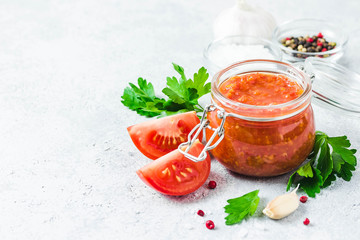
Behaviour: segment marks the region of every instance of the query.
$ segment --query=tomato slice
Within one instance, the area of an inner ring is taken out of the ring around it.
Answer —
[[[187,158],[177,149],[143,167],[136,172],[141,179],[148,185],[163,194],[176,196],[185,195],[195,191],[204,184],[208,177],[210,172],[210,158],[208,153],[205,160],[200,162],[195,162]],[[195,156],[199,155],[204,147],[197,139],[189,151],[189,153]]]
[[[188,113],[183,113],[152,120],[131,126],[127,128],[128,131],[132,140],[136,146],[143,154],[149,158],[154,160],[176,149],[182,143],[187,141],[188,135],[190,132],[200,121],[195,112],[186,112]]]

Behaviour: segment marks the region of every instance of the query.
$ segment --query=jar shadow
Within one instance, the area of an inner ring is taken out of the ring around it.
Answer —
[[[283,181],[284,178],[289,177],[293,171],[276,176],[263,177],[255,176],[249,176],[237,173],[230,170],[227,170],[229,174],[230,175],[235,178],[242,180],[258,182],[265,182],[269,181],[276,182],[278,181],[276,180]],[[286,182],[287,184],[287,181]]]

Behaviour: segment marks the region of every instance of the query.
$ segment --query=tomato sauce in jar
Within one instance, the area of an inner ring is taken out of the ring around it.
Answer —
[[[298,84],[282,74],[274,74],[255,72],[256,73],[251,73],[233,76],[221,84],[220,91],[223,95],[232,100],[242,103],[252,105],[276,105],[290,101],[298,97],[303,93],[303,89]]]
[[[224,137],[220,144],[211,151],[214,157],[227,168],[238,173],[251,176],[274,176],[286,173],[296,168],[307,158],[313,147],[315,136],[315,129],[313,113],[311,105],[311,81],[305,74],[288,64],[269,60],[251,60],[235,64],[214,76],[212,84],[212,99],[213,103],[223,109],[228,113],[232,113],[237,116],[227,117],[224,126]],[[219,128],[221,120],[217,116],[217,111],[207,113],[211,128]],[[252,69],[256,69],[256,64],[260,65],[257,71],[247,71],[247,64]],[[213,132],[206,129],[207,140]],[[232,72],[232,76],[228,76],[228,72]],[[276,71],[273,70],[276,65]]]

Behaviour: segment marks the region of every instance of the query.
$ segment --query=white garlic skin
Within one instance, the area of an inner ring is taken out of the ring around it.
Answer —
[[[264,214],[270,218],[275,219],[280,219],[285,217],[289,215],[297,209],[299,205],[299,198],[296,192],[298,188],[298,186],[295,190],[290,193],[279,196],[272,200],[266,207],[263,211]]]
[[[215,39],[220,39],[228,36],[241,35],[257,37],[268,39],[271,39],[274,30],[276,26],[276,22],[273,16],[269,13],[258,7],[253,7],[247,4],[245,0],[237,0],[237,4],[230,8],[224,10],[219,14],[215,20],[213,25],[214,35]]]

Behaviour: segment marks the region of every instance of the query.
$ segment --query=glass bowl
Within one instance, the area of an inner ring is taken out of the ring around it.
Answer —
[[[344,54],[344,49],[346,48],[348,37],[341,27],[324,20],[314,19],[296,19],[298,20],[289,21],[284,23],[280,25],[274,30],[273,37],[273,43],[279,47],[283,54],[283,60],[291,62],[296,62],[303,61],[309,57],[318,57],[326,59],[326,60],[335,61],[339,60]],[[281,44],[281,40],[285,38],[291,37],[310,36],[317,35],[321,32],[326,40],[326,41],[331,42],[335,42],[336,46],[334,49],[322,52],[305,52],[293,50]]]
[[[240,35],[226,37],[212,42],[205,49],[203,54],[206,66],[210,74],[214,74],[224,68],[236,62],[247,60],[262,59],[273,60],[277,60],[281,61],[282,57],[279,48],[274,44],[271,41],[257,37]]]

